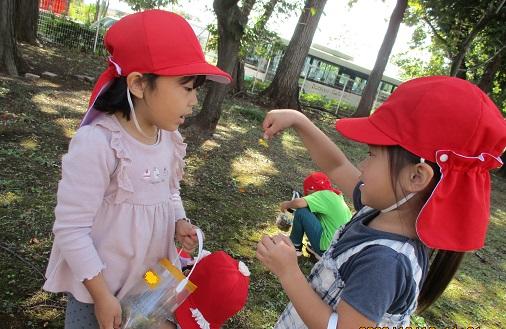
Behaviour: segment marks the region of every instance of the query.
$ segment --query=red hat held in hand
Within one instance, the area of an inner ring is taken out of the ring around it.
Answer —
[[[416,227],[418,236],[423,243],[431,248],[456,251],[467,251],[481,248],[484,244],[490,213],[490,178],[489,171],[503,165],[500,157],[506,146],[506,122],[495,105],[484,92],[470,82],[456,78],[444,76],[435,76],[415,79],[402,84],[392,94],[370,117],[343,119],[336,121],[336,128],[343,136],[356,141],[372,145],[397,145],[424,159],[438,164],[442,174],[439,182],[418,216]]]
[[[235,260],[226,253],[222,251],[218,251],[210,254],[197,263],[191,276],[191,280],[198,288],[175,310],[175,317],[179,325],[183,329],[219,329],[227,320],[233,316],[243,308],[247,300],[249,283],[249,271],[246,265],[242,262]]]

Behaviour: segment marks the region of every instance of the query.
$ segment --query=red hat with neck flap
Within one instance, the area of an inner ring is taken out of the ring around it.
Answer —
[[[398,145],[424,159],[438,164],[441,171],[441,178],[430,197],[419,214],[416,225],[417,233],[421,241],[431,248],[456,251],[468,251],[481,248],[484,244],[490,213],[490,170],[498,168],[503,164],[500,158],[506,147],[506,121],[489,97],[476,86],[465,80],[444,76],[434,76],[415,79],[402,84],[392,94],[369,118],[339,119],[336,123],[336,129],[347,138],[371,145]]]
[[[89,103],[88,110],[80,125],[88,125],[100,112],[92,109],[97,97],[107,89],[114,78],[121,76],[125,77],[132,72],[149,73],[162,76],[183,76],[204,75],[207,79],[222,83],[229,83],[231,79],[230,75],[216,67],[206,62],[204,54],[197,38],[191,26],[183,17],[167,11],[159,10],[150,10],[125,16],[110,27],[105,36],[104,41],[106,48],[110,54],[108,68],[102,73],[94,87]]]

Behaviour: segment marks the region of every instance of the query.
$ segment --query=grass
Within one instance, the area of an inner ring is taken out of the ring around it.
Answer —
[[[51,231],[57,185],[60,175],[60,161],[86,107],[91,85],[72,79],[71,74],[95,75],[103,68],[96,65],[98,58],[69,53],[53,48],[22,47],[24,55],[35,60],[35,74],[47,70],[61,74],[57,79],[31,81],[0,76],[0,237],[0,322],[3,328],[63,328],[64,296],[44,293],[40,288],[52,243]],[[279,202],[291,196],[291,187],[301,187],[304,176],[315,168],[297,137],[290,131],[269,142],[267,148],[257,142],[262,133],[260,125],[266,110],[242,100],[228,99],[224,102],[223,113],[216,132],[210,139],[202,140],[199,136],[187,135],[188,151],[186,172],[182,187],[182,195],[188,214],[207,234],[206,248],[210,250],[224,250],[247,264],[252,272],[249,300],[246,307],[226,324],[226,328],[245,329],[271,328],[287,302],[287,298],[273,275],[264,270],[255,257],[255,246],[262,234],[278,232],[274,225]],[[506,237],[506,179],[494,176],[490,227],[485,249],[468,254],[460,271],[448,289],[433,307],[416,319],[417,323],[431,325],[441,328],[455,325],[459,327],[501,328],[506,321],[506,249],[503,242]],[[332,115],[307,113],[355,162],[366,153],[363,147],[340,138],[334,132]],[[312,265],[308,259],[301,259],[301,265],[307,274]]]

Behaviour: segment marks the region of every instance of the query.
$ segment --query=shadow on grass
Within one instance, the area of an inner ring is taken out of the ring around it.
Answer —
[[[0,321],[9,328],[62,328],[61,317],[62,304],[61,296],[43,294],[40,289],[44,280],[43,275],[52,241],[51,230],[54,218],[53,213],[57,183],[59,179],[61,155],[66,151],[71,133],[76,127],[83,113],[72,107],[66,106],[62,99],[68,97],[61,86],[42,79],[36,83],[23,80],[0,77],[0,87],[3,93],[1,102],[3,114],[0,123],[0,165],[2,169],[0,176],[0,239],[1,243],[0,256]],[[52,94],[55,99],[46,103],[40,97],[51,98]]]

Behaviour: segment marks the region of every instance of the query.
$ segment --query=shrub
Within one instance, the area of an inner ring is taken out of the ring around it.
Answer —
[[[71,48],[87,52],[92,52],[94,46],[96,31],[87,26],[64,17],[60,17],[53,14],[41,11],[38,26],[38,34],[44,39],[52,43]],[[99,32],[97,43],[97,52],[101,54],[105,54],[105,50],[103,44],[103,32]]]

